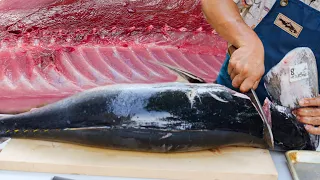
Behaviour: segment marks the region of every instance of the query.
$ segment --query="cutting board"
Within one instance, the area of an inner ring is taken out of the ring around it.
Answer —
[[[242,147],[231,147],[209,151],[194,152],[188,153],[164,154],[134,152],[120,151],[87,147],[69,144],[45,141],[17,139],[12,139],[0,154],[0,170],[12,170],[37,172],[60,173],[90,175],[127,177],[184,180],[206,179],[215,180],[246,180],[250,179],[269,180],[278,180],[278,175],[270,154],[268,150]]]

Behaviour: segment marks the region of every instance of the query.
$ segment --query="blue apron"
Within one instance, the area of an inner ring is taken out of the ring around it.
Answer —
[[[254,30],[261,40],[265,49],[265,76],[269,70],[281,61],[287,53],[297,47],[309,47],[313,52],[317,60],[318,74],[320,69],[319,65],[320,55],[320,12],[307,5],[299,0],[288,0],[287,5],[283,6],[280,4],[284,1],[277,0],[271,10],[257,26]],[[230,56],[228,54],[217,78],[216,83],[224,85],[234,90],[239,91],[239,89],[234,88],[232,85],[232,81],[227,71]],[[287,24],[287,27],[281,28],[274,23],[279,16],[277,15],[282,15],[284,21],[285,24],[291,21],[285,18],[291,19],[295,23],[302,26],[302,30],[298,36],[294,36],[289,33],[298,30]],[[260,82],[256,92],[261,103],[265,100],[266,97],[270,98],[264,86],[263,78]]]

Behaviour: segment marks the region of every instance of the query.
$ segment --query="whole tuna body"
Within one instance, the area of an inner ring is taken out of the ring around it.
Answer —
[[[176,82],[174,83],[120,85],[113,85],[91,89],[54,103],[25,113],[4,117],[0,121],[0,136],[7,137],[43,139],[101,147],[126,150],[160,152],[181,152],[211,149],[227,146],[246,146],[262,148],[269,148],[273,147],[273,141],[270,126],[264,122],[248,97],[217,84],[182,83]]]

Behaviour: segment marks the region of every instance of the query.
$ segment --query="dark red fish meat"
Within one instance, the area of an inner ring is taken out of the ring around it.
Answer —
[[[0,113],[17,113],[27,111],[33,108],[52,103],[87,89],[110,84],[129,83],[147,83],[172,82],[177,80],[177,76],[166,69],[151,62],[162,62],[191,72],[209,82],[214,81],[220,68],[226,52],[226,42],[219,37],[205,20],[202,14],[200,0],[166,0],[160,1],[156,0],[136,1],[121,0],[117,1],[107,0],[42,0],[38,1],[32,0],[27,2],[20,0],[1,0],[0,6]]]

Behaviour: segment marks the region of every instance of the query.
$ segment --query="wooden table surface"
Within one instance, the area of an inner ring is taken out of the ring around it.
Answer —
[[[187,153],[169,154],[142,153],[110,150],[80,146],[68,144],[44,141],[28,140],[12,139],[0,154],[0,169],[5,170],[10,170],[36,172],[91,175],[96,176],[115,176],[124,177],[147,178],[182,179],[212,179],[217,178],[222,180],[226,179],[235,179],[239,180],[246,179],[275,180],[278,179],[278,173],[271,156],[268,150],[252,148],[238,147],[223,148],[215,151],[207,151]]]

